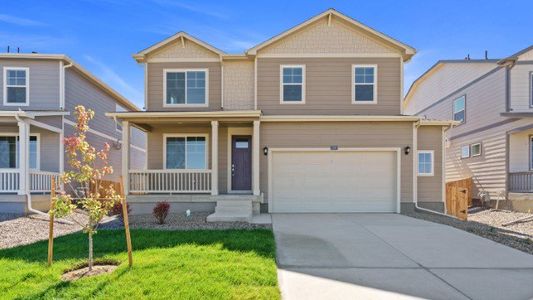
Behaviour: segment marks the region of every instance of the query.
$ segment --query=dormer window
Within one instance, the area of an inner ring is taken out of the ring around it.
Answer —
[[[377,104],[377,65],[354,65],[352,69],[352,103],[357,104]]]
[[[3,102],[5,106],[29,106],[29,68],[13,67],[4,67],[3,77],[4,79]]]
[[[305,65],[282,65],[280,69],[280,82],[281,80],[280,89],[280,103],[290,104],[291,103],[305,103]]]
[[[164,106],[167,107],[192,106],[208,106],[208,69],[164,69]]]

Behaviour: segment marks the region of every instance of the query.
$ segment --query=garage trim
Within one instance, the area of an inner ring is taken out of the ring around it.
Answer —
[[[273,196],[272,185],[272,158],[275,152],[396,152],[396,176],[397,180],[396,199],[396,213],[400,213],[401,181],[401,148],[397,147],[381,147],[359,148],[338,148],[338,150],[333,150],[328,147],[319,147],[315,148],[269,148],[268,161],[268,168],[267,172],[268,180],[268,210],[270,214],[272,211],[273,203],[272,194]]]

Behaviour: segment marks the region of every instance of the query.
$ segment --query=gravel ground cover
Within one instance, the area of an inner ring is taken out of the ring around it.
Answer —
[[[502,224],[528,216],[532,216],[533,214],[494,210],[490,209],[473,212],[468,214],[468,221],[463,221],[444,216],[422,212],[407,213],[408,216],[455,227],[508,246],[533,255],[533,221],[516,224],[504,227]]]
[[[35,215],[31,215],[27,217],[10,214],[0,214],[0,249],[7,248],[34,243],[36,241],[48,239],[49,222],[47,216]],[[167,218],[166,223],[161,225],[156,223],[155,218],[151,215],[138,215],[130,216],[130,228],[173,230],[217,229],[252,229],[265,228],[270,229],[272,225],[258,224],[250,224],[242,222],[224,222],[206,223],[206,217],[211,213],[193,213],[189,218],[182,214],[169,214]],[[54,228],[54,236],[57,237],[82,230],[79,225],[73,224],[68,224],[60,222],[56,222]],[[121,220],[116,217],[111,217],[105,219],[98,229],[117,229],[123,227]],[[81,213],[76,213],[72,216],[78,220],[82,220],[87,217]],[[68,221],[71,217],[66,218]]]

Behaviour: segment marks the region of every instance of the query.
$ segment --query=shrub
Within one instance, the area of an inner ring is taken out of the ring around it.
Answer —
[[[153,214],[159,224],[164,224],[170,208],[170,204],[167,202],[158,202],[154,208],[153,210]]]
[[[113,207],[110,213],[110,215],[118,215],[120,220],[123,222],[123,211],[122,204],[121,202],[117,202]],[[131,208],[128,203],[126,203],[128,215],[131,213]]]

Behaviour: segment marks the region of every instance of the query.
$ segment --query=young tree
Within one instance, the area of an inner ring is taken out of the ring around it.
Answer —
[[[94,118],[94,111],[85,109],[82,105],[75,107],[75,113],[77,121],[75,134],[64,139],[65,148],[68,158],[68,163],[71,168],[62,175],[61,180],[64,184],[68,184],[70,188],[70,194],[63,191],[54,198],[55,206],[49,213],[59,218],[69,216],[77,209],[82,210],[87,216],[83,221],[72,217],[73,221],[82,227],[84,232],[88,235],[89,248],[88,263],[89,270],[93,269],[93,237],[101,220],[107,215],[114,205],[122,200],[121,196],[115,191],[112,185],[102,186],[102,177],[114,173],[108,159],[110,147],[106,142],[102,150],[97,150],[87,142],[86,134],[89,129],[88,123]]]

